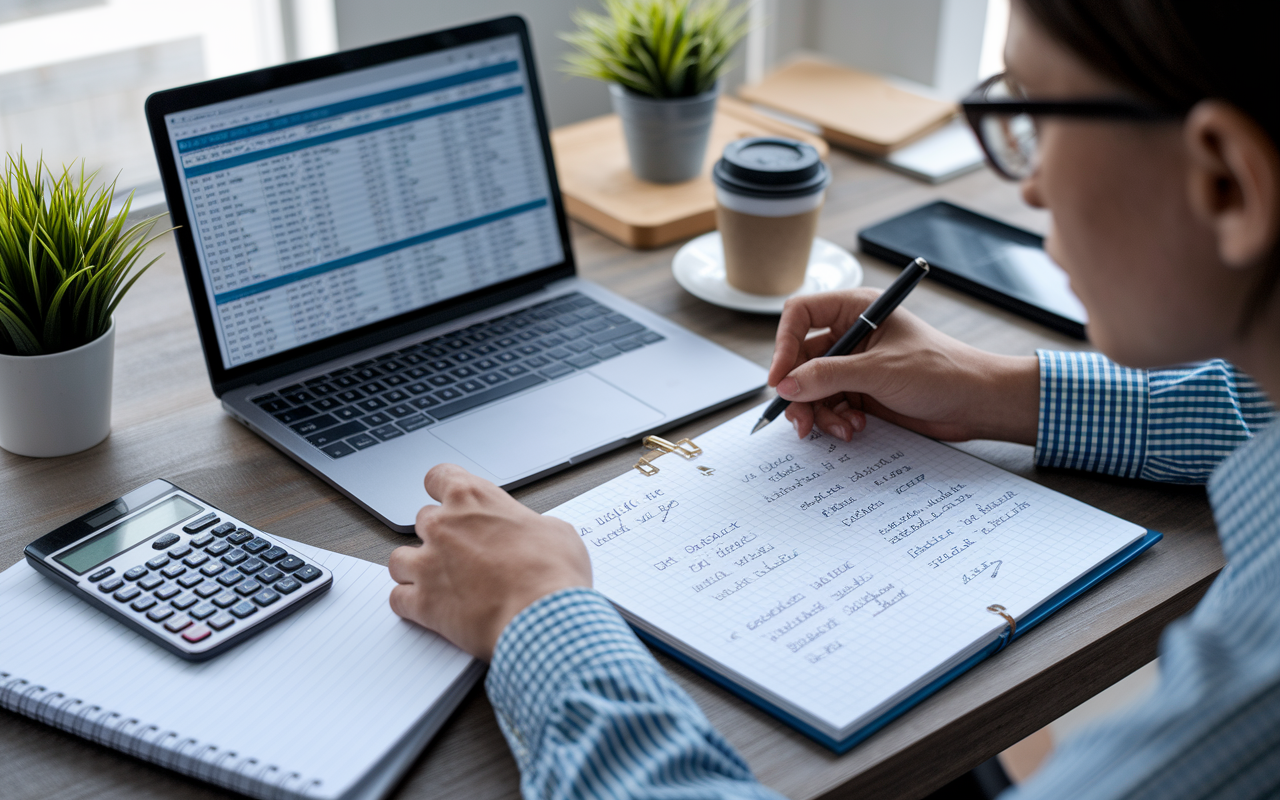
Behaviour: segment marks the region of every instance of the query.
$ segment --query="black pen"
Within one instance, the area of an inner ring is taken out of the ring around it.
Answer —
[[[865,337],[875,330],[929,272],[929,264],[922,258],[916,258],[907,266],[893,283],[861,314],[856,322],[827,352],[824,357],[848,355]],[[755,434],[779,416],[791,402],[779,396],[770,403],[750,433]]]

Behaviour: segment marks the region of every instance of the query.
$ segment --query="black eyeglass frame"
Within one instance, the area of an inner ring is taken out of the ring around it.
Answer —
[[[983,81],[960,104],[967,121],[982,148],[988,164],[999,174],[1009,180],[1019,180],[1023,178],[1009,173],[994,157],[982,131],[981,120],[990,114],[1040,116],[1044,115],[1153,122],[1167,122],[1181,119],[1183,115],[1122,98],[1103,98],[1076,100],[990,100],[985,96],[992,86],[1005,79],[1007,73],[998,73]]]

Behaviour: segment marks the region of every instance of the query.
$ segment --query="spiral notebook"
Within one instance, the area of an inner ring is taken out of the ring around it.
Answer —
[[[0,706],[156,764],[256,798],[331,798],[373,800],[389,791],[482,674],[483,665],[434,634],[393,615],[387,602],[392,583],[384,566],[292,542],[291,547],[334,572],[334,587],[316,602],[244,644],[208,662],[190,663],[166,652],[34,571],[24,559],[0,575]]]
[[[642,638],[838,752],[844,752],[1145,550],[1161,536],[991,465],[956,449],[869,416],[866,430],[847,443],[816,433],[801,441],[783,420],[749,436],[763,407],[748,412],[697,438],[673,444],[650,436],[651,450],[626,474],[547,513],[574,524],[591,554],[595,586],[616,605]]]

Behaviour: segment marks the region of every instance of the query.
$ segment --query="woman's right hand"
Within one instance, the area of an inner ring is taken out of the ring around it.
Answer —
[[[803,438],[815,427],[846,442],[865,427],[866,412],[927,436],[949,441],[983,438],[1034,444],[1036,440],[1039,397],[1039,364],[1036,356],[1003,356],[984,352],[941,333],[904,309],[898,308],[851,355],[828,358],[821,357],[880,294],[876,289],[858,289],[805,296],[788,301],[781,317],[768,382],[784,398],[792,401],[785,414]],[[830,331],[809,338],[810,330],[826,328]]]

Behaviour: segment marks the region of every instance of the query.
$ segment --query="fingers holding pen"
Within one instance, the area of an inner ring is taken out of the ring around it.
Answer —
[[[811,330],[828,328],[840,332],[846,330],[856,321],[857,317],[880,293],[876,290],[859,289],[851,291],[822,293],[788,300],[783,309],[776,336],[775,349],[768,376],[769,386],[776,386],[798,363],[823,354],[835,340],[835,335],[827,334],[817,337],[808,337]]]
[[[784,413],[802,439],[810,435],[815,427],[824,433],[847,442],[852,440],[853,436],[864,430],[866,426],[866,413],[843,396],[812,403],[792,403]]]

